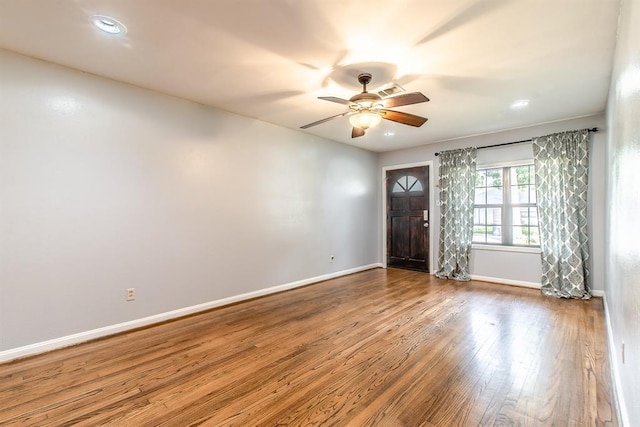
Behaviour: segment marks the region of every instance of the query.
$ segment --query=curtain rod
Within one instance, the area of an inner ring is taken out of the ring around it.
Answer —
[[[480,149],[491,148],[510,145],[528,142],[532,142],[532,139],[527,139],[525,140],[515,141],[511,142],[496,144],[487,146],[477,147],[478,151]],[[588,132],[598,132],[598,128],[594,126],[594,128],[587,129]],[[440,152],[436,152],[434,156],[439,156]]]

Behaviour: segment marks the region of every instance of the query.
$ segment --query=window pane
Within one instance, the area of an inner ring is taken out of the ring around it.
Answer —
[[[487,243],[501,244],[502,242],[501,226],[488,226],[487,229]]]
[[[486,189],[487,193],[487,204],[502,204],[503,202],[503,192],[501,187],[490,187]]]
[[[511,167],[511,185],[525,185],[530,183],[530,168],[527,164],[526,166]]]
[[[529,216],[530,214],[530,225],[538,227],[536,226],[540,225],[538,223],[538,214],[537,207],[532,207],[531,206]]]
[[[475,186],[478,187],[482,187],[486,186],[486,172],[483,170],[481,170],[476,172],[476,181]]]
[[[417,180],[418,179],[413,176],[407,176],[407,189],[411,190],[414,185],[417,181]]]
[[[474,224],[479,225],[486,225],[486,208],[474,208]]]
[[[394,185],[392,192],[395,193],[405,192],[404,191],[404,190],[397,181]]]
[[[511,167],[510,170],[510,182],[512,186],[514,186],[519,183],[518,179],[517,178],[517,168],[515,167]]]
[[[499,226],[502,225],[502,209],[500,208],[488,208],[486,213],[487,217],[486,220],[486,224],[491,225],[495,225]]]
[[[487,184],[486,185],[490,187],[495,187],[495,186],[499,187],[502,186],[502,169],[500,168],[498,169],[487,169],[486,172],[486,180]]]
[[[517,207],[512,209],[512,225],[516,226],[523,225],[530,225],[529,211],[529,207]]]
[[[536,189],[534,185],[531,185],[529,190],[530,194],[530,203],[537,203],[536,194]]]
[[[529,185],[521,185],[519,186],[511,186],[511,203],[516,204],[529,203],[528,197],[529,193]]]
[[[523,226],[513,226],[512,229],[513,245],[529,245],[529,227]]]
[[[533,185],[535,185],[535,169],[534,165],[531,165],[529,166],[530,170],[530,183]]]
[[[537,227],[530,227],[530,240],[529,244],[538,246],[540,243],[539,228]]]
[[[414,192],[420,192],[424,190],[420,181],[416,180],[416,181],[409,191]]]
[[[475,195],[474,204],[486,204],[486,189],[484,188],[476,188],[475,191]]]
[[[486,243],[486,226],[474,226],[473,238],[472,242],[482,243]]]
[[[516,226],[512,226],[513,244],[516,245],[530,245],[537,246],[540,244],[539,239],[539,231],[538,227]]]

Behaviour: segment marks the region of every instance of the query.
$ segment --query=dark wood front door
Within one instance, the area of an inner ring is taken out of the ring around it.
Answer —
[[[387,266],[423,271],[429,271],[428,261],[429,257],[429,183],[428,179],[429,173],[428,166],[417,167],[387,171],[386,176],[387,206]]]

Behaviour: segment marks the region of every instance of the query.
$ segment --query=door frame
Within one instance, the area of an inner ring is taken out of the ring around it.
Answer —
[[[429,264],[428,273],[433,275],[434,269],[434,254],[433,250],[434,236],[434,231],[432,227],[434,215],[433,209],[434,205],[434,193],[433,170],[433,160],[418,162],[401,164],[382,167],[381,188],[382,186],[382,244],[382,264],[383,268],[387,268],[387,194],[386,177],[387,171],[393,170],[410,168],[415,167],[428,166],[429,170],[429,198],[428,202],[429,216]]]

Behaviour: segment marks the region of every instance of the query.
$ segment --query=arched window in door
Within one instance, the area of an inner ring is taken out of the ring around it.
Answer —
[[[393,193],[414,192],[423,192],[423,187],[420,181],[415,177],[411,175],[404,175],[397,180],[392,190]]]

